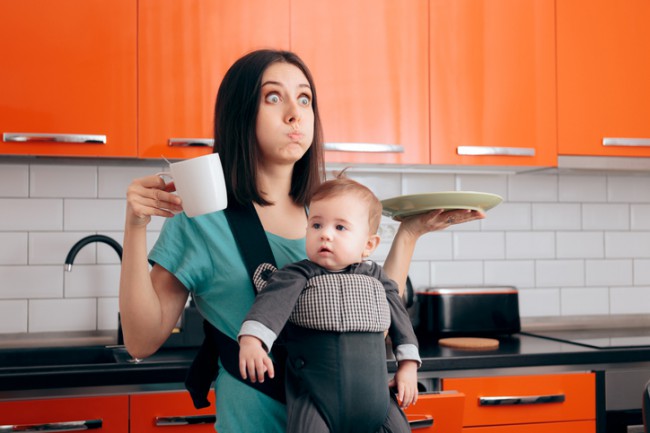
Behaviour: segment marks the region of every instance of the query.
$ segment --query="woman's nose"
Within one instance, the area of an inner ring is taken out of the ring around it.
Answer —
[[[289,104],[287,111],[286,118],[286,122],[290,124],[299,124],[301,119],[297,103],[294,102]]]

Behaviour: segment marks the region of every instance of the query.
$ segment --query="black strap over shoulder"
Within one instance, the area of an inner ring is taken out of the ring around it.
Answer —
[[[215,379],[218,373],[218,358],[229,374],[250,386],[283,403],[286,402],[284,383],[284,367],[286,360],[286,351],[283,345],[279,343],[275,344],[272,351],[275,363],[277,367],[275,378],[253,383],[242,378],[239,372],[239,346],[237,342],[230,338],[206,321],[204,321],[205,338],[190,368],[185,384],[192,398],[195,408],[207,408],[210,404],[207,398],[211,384]],[[229,206],[224,212],[245,264],[249,275],[252,279],[255,271],[261,263],[272,263],[275,267],[275,260],[262,225],[252,203],[245,206],[238,203],[234,200],[229,200]]]

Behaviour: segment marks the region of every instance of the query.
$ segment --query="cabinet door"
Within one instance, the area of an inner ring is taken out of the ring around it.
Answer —
[[[8,431],[68,431],[92,429],[107,433],[121,433],[128,432],[128,396],[45,399],[39,400],[25,400],[0,402],[0,426],[13,426]]]
[[[178,429],[170,429],[173,431],[214,433],[215,409],[214,393],[210,392],[208,398],[211,404],[208,408],[196,410],[189,395],[186,391],[147,394],[135,394],[130,396],[131,432],[144,433],[159,433],[171,430],[167,427],[182,427]]]
[[[596,402],[594,373],[576,373],[570,374],[515,376],[502,376],[463,378],[451,378],[443,380],[443,390],[456,390],[465,394],[464,427],[478,426],[568,421],[595,421],[595,410]]]
[[[557,3],[558,124],[559,150],[560,155],[650,156],[650,55],[650,37],[647,27],[650,17],[650,3],[646,0],[626,0],[615,2],[604,0],[562,0]]]
[[[139,39],[138,50],[139,72],[139,155],[146,158],[186,158],[212,152],[212,148],[200,144],[213,139],[214,108],[218,87],[227,70],[235,60],[253,49],[270,47],[284,49],[289,48],[289,0],[258,0],[243,2],[236,0],[207,1],[199,0],[139,0]]]
[[[291,47],[306,63],[314,75],[325,140],[329,148],[345,149],[347,151],[328,151],[325,159],[329,162],[389,163],[427,164],[429,160],[428,138],[428,37],[427,2],[420,0],[294,0],[291,4]],[[355,152],[360,147],[371,152]]]
[[[577,433],[596,433],[596,425],[595,421],[571,421],[569,422],[559,422],[532,424],[507,425],[483,427],[470,427],[462,429],[463,433],[519,433],[523,432],[528,433],[560,433],[564,432]]]
[[[60,0],[55,2],[47,0],[0,1],[0,51],[3,55],[0,70],[0,132],[4,133],[0,145],[0,154],[23,154],[28,155],[125,157],[137,155],[136,130],[136,2],[129,0]]]
[[[464,398],[464,394],[451,391],[449,392],[426,394],[420,394],[416,404],[406,409],[405,413],[411,425],[411,429],[415,432],[450,433],[461,433],[463,422]]]
[[[489,165],[494,166],[555,166],[557,159],[554,1],[545,0],[430,0],[431,146],[431,164]]]

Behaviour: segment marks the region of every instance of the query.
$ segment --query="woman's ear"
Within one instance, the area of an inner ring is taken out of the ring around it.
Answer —
[[[365,258],[369,257],[374,251],[377,247],[379,245],[380,239],[379,235],[375,234],[371,235],[370,235],[368,239],[365,247],[362,253],[362,257]]]

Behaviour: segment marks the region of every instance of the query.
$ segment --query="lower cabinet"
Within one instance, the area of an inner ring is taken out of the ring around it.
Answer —
[[[214,433],[215,411],[214,393],[210,391],[209,398],[211,406],[198,410],[194,408],[192,401],[187,391],[134,394],[130,396],[130,432],[135,433],[170,432],[179,431],[201,433],[199,432]]]
[[[461,393],[453,391],[448,392],[432,393],[424,393],[419,395],[417,403],[406,409],[405,412],[411,426],[412,431],[420,432],[445,433],[461,433],[463,424],[463,416],[465,396]]]
[[[55,432],[60,431],[71,431],[95,429],[107,433],[123,433],[129,431],[129,398],[126,394],[122,396],[42,399],[5,401],[0,403],[0,421],[1,431],[14,431],[18,432],[45,431]]]
[[[568,373],[566,374],[456,378],[443,379],[443,390],[454,390],[465,394],[463,432],[470,433],[491,432],[489,433],[523,431],[536,433],[549,432],[595,433],[596,429],[596,386],[594,373]]]

